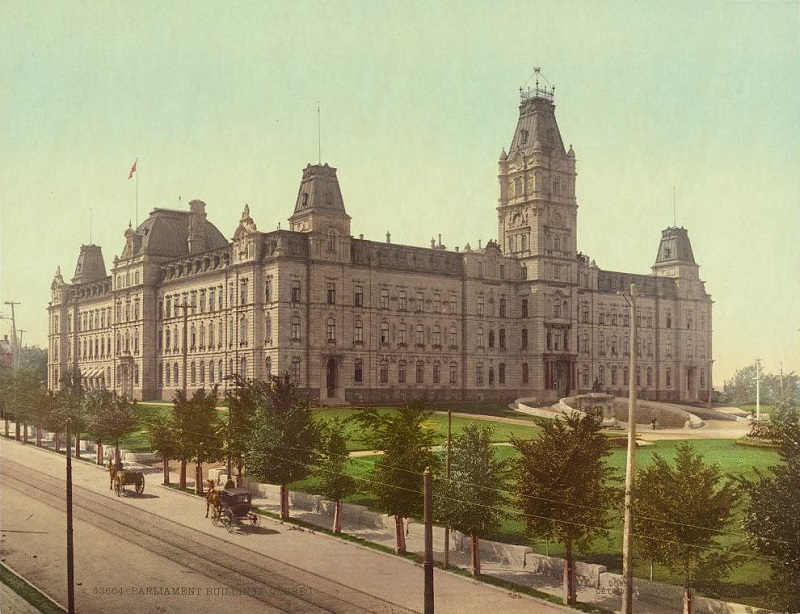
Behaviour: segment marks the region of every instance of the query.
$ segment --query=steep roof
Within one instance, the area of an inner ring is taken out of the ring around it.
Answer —
[[[525,153],[538,150],[549,151],[563,155],[566,153],[555,116],[555,106],[553,102],[553,95],[551,91],[537,89],[525,93],[521,92],[520,115],[508,154],[510,156],[519,149]]]
[[[147,219],[140,224],[135,231],[126,232],[126,245],[121,255],[123,259],[142,254],[161,257],[174,258],[185,256],[198,250],[192,247],[192,243],[203,246],[199,251],[215,249],[227,246],[229,243],[222,233],[210,222],[205,217],[205,204],[200,201],[191,201],[192,210],[186,211],[157,208],[152,211]]]

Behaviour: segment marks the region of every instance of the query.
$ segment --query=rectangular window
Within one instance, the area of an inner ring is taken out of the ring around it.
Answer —
[[[385,310],[389,308],[389,290],[385,288],[382,288],[380,298],[380,308]]]
[[[434,313],[439,313],[441,310],[441,298],[439,294],[434,294],[433,301],[433,309]]]
[[[424,382],[424,363],[421,361],[416,362],[415,375],[416,383],[420,384]]]
[[[524,317],[528,317],[528,299],[522,299],[521,304],[521,316]]]
[[[416,302],[415,309],[418,313],[424,311],[424,294],[421,292],[417,292],[416,295]]]
[[[269,303],[272,302],[272,282],[271,278],[266,280],[265,285],[265,302]]]
[[[356,285],[354,295],[354,307],[363,307],[363,286],[359,285]]]
[[[326,298],[328,304],[336,304],[336,287],[334,282],[328,282],[327,285],[327,300]]]
[[[485,310],[484,297],[478,297],[477,302],[477,315],[479,316],[483,316],[485,312]]]
[[[450,312],[451,314],[455,314],[457,309],[457,301],[456,297],[452,296],[450,300]]]
[[[501,298],[499,304],[499,316],[502,317],[506,317],[506,300],[505,298]]]
[[[398,309],[402,311],[407,310],[407,298],[406,291],[403,290],[399,292],[398,299]]]
[[[291,288],[291,302],[296,303],[301,302],[301,285],[299,280],[293,280]]]
[[[355,359],[354,364],[354,383],[363,383],[363,363],[362,359]]]

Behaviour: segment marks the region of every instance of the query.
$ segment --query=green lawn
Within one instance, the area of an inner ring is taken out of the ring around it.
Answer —
[[[738,407],[744,411],[751,412],[754,416],[756,413],[756,404],[739,405]],[[760,413],[765,414],[769,414],[774,410],[774,406],[770,405],[766,405],[762,403],[760,406]]]

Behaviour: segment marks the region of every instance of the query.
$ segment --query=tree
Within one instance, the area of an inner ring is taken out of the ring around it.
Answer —
[[[241,484],[245,457],[248,447],[251,429],[251,417],[253,413],[259,388],[252,383],[236,374],[231,377],[233,385],[227,392],[228,420],[221,428],[221,433],[224,441],[226,457],[228,461],[228,469],[229,481],[233,465],[237,470],[237,483]]]
[[[186,467],[188,462],[195,462],[195,494],[202,494],[203,488],[202,466],[204,462],[221,459],[223,444],[217,419],[216,407],[218,402],[217,386],[213,386],[208,393],[205,388],[196,389],[191,398],[187,398],[181,390],[176,391],[173,401],[173,407],[169,431],[175,436],[175,445],[171,450],[180,461],[179,488],[186,488]]]
[[[796,406],[792,403],[784,403],[774,409],[769,425],[773,428],[766,435],[778,444],[781,463],[770,468],[771,475],[758,475],[755,481],[742,481],[749,498],[744,517],[744,526],[748,534],[751,546],[761,554],[771,558],[772,575],[766,588],[771,600],[770,606],[783,611],[800,611],[800,584],[796,581],[800,574],[800,500],[797,496],[797,490],[800,485],[800,417]]]
[[[76,459],[79,455],[80,433],[83,427],[83,419],[81,408],[84,392],[80,370],[76,368],[67,371],[61,379],[61,385],[56,398],[55,406],[51,415],[52,423],[56,431],[68,430],[75,434]],[[69,448],[71,444],[68,438],[66,444]],[[58,450],[58,442],[56,444]]]
[[[341,500],[348,495],[356,491],[356,480],[345,472],[348,461],[348,453],[345,436],[344,425],[337,417],[321,427],[321,433],[317,468],[320,474],[319,488],[321,493],[335,503],[333,530],[336,535],[341,532]]]
[[[760,379],[760,402],[767,404],[772,404],[782,400],[792,400],[796,402],[800,393],[798,385],[800,379],[796,373],[792,372],[773,374],[761,372]],[[754,404],[756,400],[756,364],[751,364],[737,370],[732,377],[724,382],[723,391],[723,400],[732,405]]]
[[[48,358],[47,351],[37,346],[27,346],[20,349],[20,368],[32,371],[39,382],[47,382],[47,364]]]
[[[576,594],[574,548],[584,549],[596,537],[606,533],[609,525],[609,512],[620,490],[612,484],[614,471],[604,460],[611,452],[609,441],[600,431],[601,418],[593,415],[581,415],[575,412],[561,420],[537,421],[543,431],[533,440],[511,439],[511,443],[519,450],[521,456],[516,463],[517,480],[516,489],[529,534],[563,543],[565,547],[564,585],[567,605],[574,605],[577,600]]]
[[[379,413],[374,409],[364,409],[354,418],[364,429],[363,441],[370,447],[383,452],[382,456],[377,460],[370,474],[369,488],[377,499],[379,508],[385,513],[395,517],[396,535],[396,551],[401,554],[406,552],[405,535],[403,528],[403,519],[421,515],[423,511],[423,473],[426,467],[436,468],[438,460],[431,450],[434,440],[433,432],[425,429],[423,424],[430,416],[423,401],[415,401],[391,413]]]
[[[503,515],[501,508],[507,501],[499,487],[504,483],[502,475],[506,468],[507,462],[496,460],[491,440],[492,428],[475,425],[468,425],[452,439],[450,459],[451,471],[449,480],[439,473],[435,479],[434,500],[438,518],[454,528],[471,537],[471,566],[474,577],[480,575],[479,538],[496,529]]]
[[[97,444],[97,464],[102,464],[102,444],[104,440],[112,442],[115,447],[115,459],[119,461],[119,441],[137,429],[137,421],[135,411],[135,401],[131,402],[126,396],[120,396],[115,391],[101,390],[87,393],[84,402],[84,407],[87,415],[86,424],[86,431],[94,440]]]
[[[255,404],[250,439],[245,458],[249,471],[265,482],[280,484],[281,519],[289,519],[288,483],[307,477],[314,461],[319,440],[319,429],[313,420],[308,402],[299,396],[287,373],[279,377],[273,375],[268,382],[247,382],[253,389],[251,394]]]
[[[692,607],[692,585],[700,576],[707,579],[718,577],[731,566],[731,554],[720,546],[719,540],[730,523],[736,505],[740,498],[740,492],[733,481],[725,477],[716,463],[707,464],[688,442],[677,445],[674,466],[658,454],[654,455],[652,464],[639,471],[634,487],[633,510],[633,531],[645,557],[668,568],[684,577],[684,613],[688,614]]]
[[[164,484],[170,484],[169,467],[169,460],[180,460],[180,452],[176,434],[171,417],[161,416],[157,416],[149,421],[147,425],[148,437],[151,449],[162,459],[163,479]]]

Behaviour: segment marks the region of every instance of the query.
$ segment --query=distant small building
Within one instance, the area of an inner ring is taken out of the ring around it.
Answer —
[[[565,146],[556,120],[553,91],[537,88],[521,92],[517,124],[508,151],[502,150],[498,163],[497,240],[449,249],[433,238],[429,248],[403,245],[354,237],[335,169],[323,163],[304,168],[288,229],[259,232],[246,204],[230,241],[206,218],[206,203],[193,199],[188,211],[155,208],[137,228],[127,227],[124,246],[108,274],[99,245],[82,245],[73,278],[68,283],[58,270],[51,285],[48,385],[55,390],[67,369],[79,366],[87,387],[109,387],[142,399],[171,399],[176,391],[218,384],[224,390],[233,374],[255,379],[286,372],[301,390],[325,403],[378,404],[425,398],[432,401],[507,400],[525,396],[549,400],[595,389],[623,397],[629,385],[630,313],[624,294],[634,282],[638,288],[636,385],[642,398],[681,401],[707,400],[712,383],[712,301],[700,276],[686,228],[664,228],[649,275],[606,271],[577,249],[576,153]],[[593,228],[615,242],[613,227]]]

